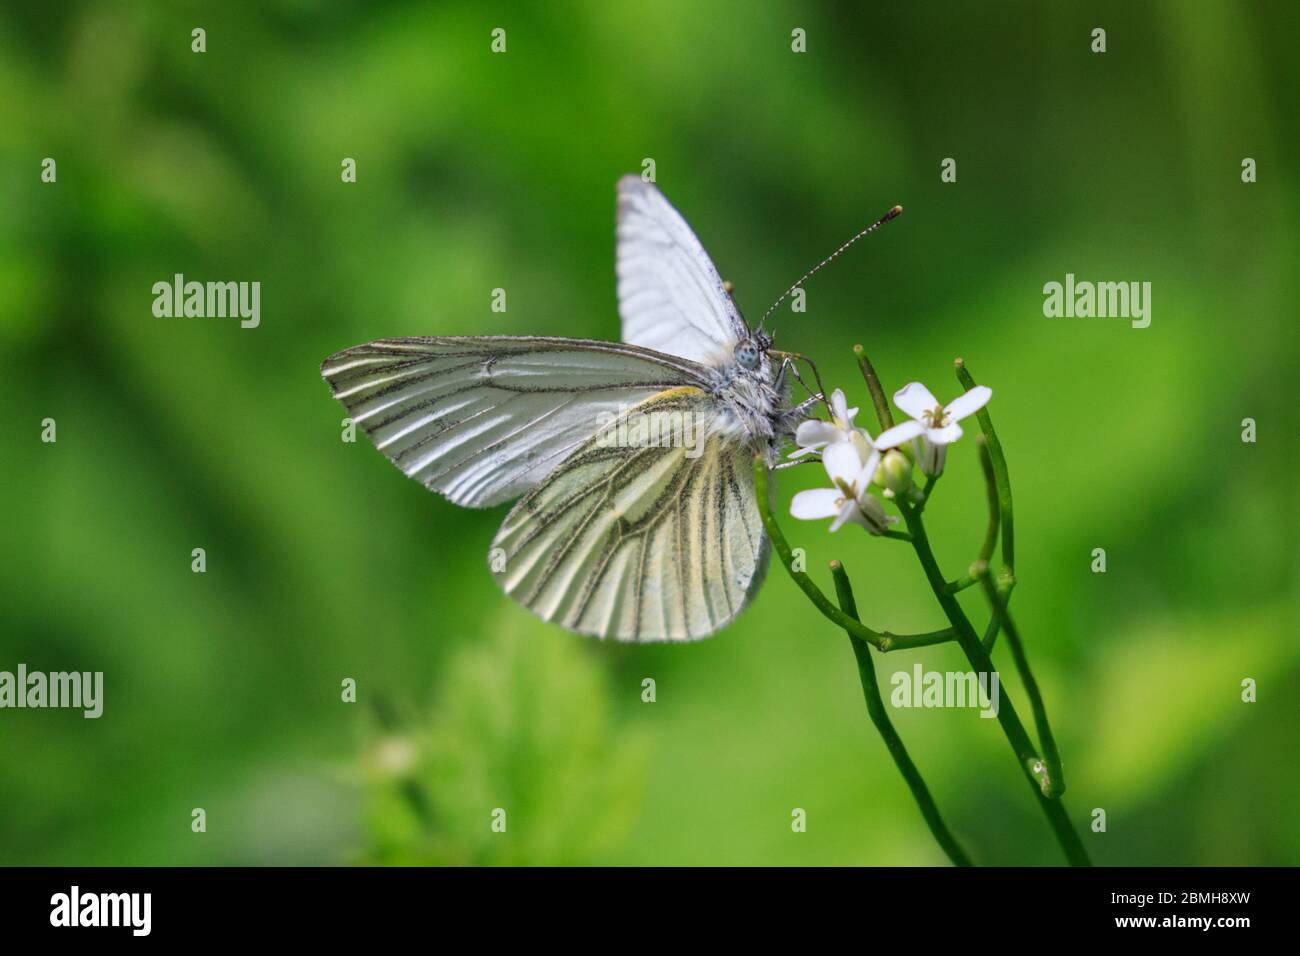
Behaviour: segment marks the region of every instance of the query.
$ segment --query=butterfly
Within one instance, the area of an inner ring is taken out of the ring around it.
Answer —
[[[775,352],[771,334],[749,328],[697,236],[656,186],[630,174],[617,183],[616,272],[622,342],[527,336],[415,337],[380,339],[329,356],[320,369],[332,391],[381,452],[407,475],[460,506],[480,508],[515,500],[489,550],[489,567],[505,593],[540,617],[575,632],[631,642],[688,641],[711,636],[747,607],[764,578],[769,551],[755,495],[754,456],[775,466],[779,450],[820,394],[792,406],[792,379],[799,379],[793,353]]]

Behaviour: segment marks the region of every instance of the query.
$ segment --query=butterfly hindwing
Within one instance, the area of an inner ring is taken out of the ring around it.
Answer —
[[[614,441],[629,416],[713,415],[708,397],[697,388],[670,389],[643,402],[578,450],[511,510],[493,544],[493,571],[508,594],[544,619],[582,633],[640,642],[699,639],[714,633],[743,610],[764,575],[768,547],[755,502],[750,451],[721,432],[697,435],[697,444],[627,447]]]

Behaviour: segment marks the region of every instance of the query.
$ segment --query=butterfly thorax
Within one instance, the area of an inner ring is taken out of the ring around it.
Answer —
[[[788,398],[777,386],[777,373],[767,352],[761,350],[753,367],[747,367],[748,362],[734,357],[715,368],[716,384],[710,391],[719,402],[715,430],[738,442],[747,444],[770,461],[774,460],[780,442],[791,434],[793,426],[787,423]]]

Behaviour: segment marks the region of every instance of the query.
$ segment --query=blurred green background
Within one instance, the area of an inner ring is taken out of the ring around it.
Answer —
[[[0,342],[7,426],[0,430],[5,496],[1,668],[104,670],[105,715],[95,722],[74,711],[0,711],[0,864],[338,863],[937,864],[945,862],[865,715],[849,646],[777,569],[740,622],[696,646],[613,647],[545,627],[496,591],[483,557],[504,511],[466,512],[403,479],[364,439],[347,445],[318,363],[332,351],[382,336],[499,333],[618,337],[613,270],[614,181],[654,157],[659,185],[693,224],[752,321],[808,267],[896,201],[908,212],[808,284],[806,313],[777,312],[778,345],[815,355],[826,378],[868,407],[849,349],[863,341],[890,391],[915,378],[951,398],[956,354],[995,392],[991,409],[1008,454],[1018,510],[1018,613],[1066,762],[1069,807],[1096,862],[1116,864],[1294,864],[1300,861],[1300,633],[1297,628],[1297,149],[1294,9],[1285,3],[901,5],[587,3],[141,3],[8,2],[0,15]],[[893,716],[952,827],[981,863],[1057,863],[1061,858],[995,724],[967,711],[913,710]],[[868,622],[903,631],[943,623],[906,545],[785,520],[826,588],[825,561],[844,559]],[[952,577],[973,559],[985,518],[974,445],[959,444],[931,512],[930,533]],[[1152,281],[1152,322],[1043,318],[1041,286],[1070,272],[1082,279]],[[262,323],[153,317],[151,285],[178,272],[194,279],[262,282]],[[967,669],[953,646],[876,658],[883,685],[900,668]],[[780,475],[779,498],[821,482],[811,469]],[[1029,711],[1004,646],[994,655],[1023,714]],[[507,834],[489,832],[491,808],[508,809]],[[1107,833],[1086,829],[1094,807],[1108,811]],[[508,313],[489,311],[494,287],[508,289]],[[1106,54],[1090,52],[1093,27],[1108,29]],[[940,183],[942,158],[957,159],[957,183]],[[489,51],[492,28],[507,29],[507,53]],[[1258,183],[1241,183],[1242,158],[1258,161]],[[357,680],[359,703],[340,702],[343,678]],[[39,441],[43,418],[57,419],[57,444]],[[807,810],[808,832],[791,833],[791,808]],[[190,52],[192,28],[207,29],[207,53]],[[342,158],[357,159],[357,183],[340,182]],[[57,159],[57,184],[39,181],[45,156]],[[191,573],[192,548],[206,548],[208,572]],[[207,833],[190,832],[193,807],[207,810]],[[1244,677],[1258,681],[1258,703],[1240,701]],[[1258,421],[1257,443],[1239,440],[1244,417]],[[807,54],[791,53],[793,28],[807,30]],[[1107,549],[1107,573],[1089,571],[1095,547]],[[641,702],[642,678],[657,680],[657,702]]]

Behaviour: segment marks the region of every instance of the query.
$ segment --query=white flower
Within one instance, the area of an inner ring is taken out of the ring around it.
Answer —
[[[958,421],[972,415],[987,404],[993,394],[989,387],[978,385],[943,407],[929,390],[919,382],[912,382],[894,394],[894,403],[913,419],[885,431],[876,441],[876,446],[882,450],[896,447],[911,439],[916,442],[917,459],[922,471],[931,476],[936,476],[943,471],[947,445],[959,439],[964,433]]]
[[[842,390],[836,388],[831,397],[832,422],[810,419],[802,422],[796,431],[795,440],[799,448],[787,457],[793,459],[802,457],[837,442],[851,442],[857,449],[859,454],[865,459],[871,448],[871,440],[863,430],[854,426],[854,418],[859,411],[858,407],[848,408],[846,398]]]
[[[859,524],[875,535],[883,533],[889,524],[899,520],[894,516],[886,516],[882,503],[870,493],[870,485],[880,460],[880,454],[872,445],[864,462],[853,442],[837,441],[826,446],[822,460],[834,488],[801,491],[794,496],[791,505],[791,515],[804,520],[834,519],[829,530],[834,532],[847,522]]]

